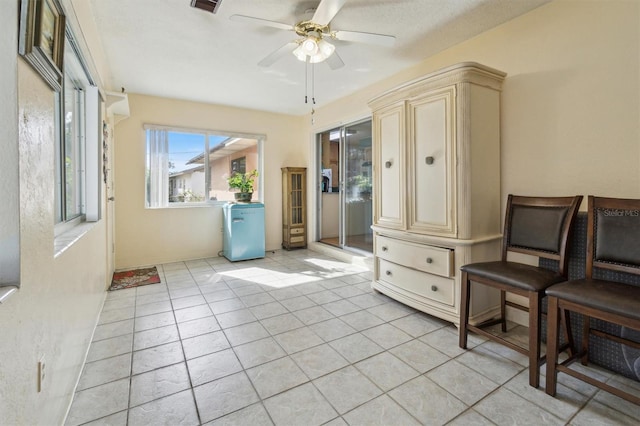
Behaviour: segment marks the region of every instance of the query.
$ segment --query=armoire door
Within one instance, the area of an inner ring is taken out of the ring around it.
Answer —
[[[449,86],[410,101],[408,105],[408,151],[408,182],[408,229],[414,232],[456,237],[456,189],[455,115],[455,86]]]
[[[375,163],[377,168],[374,172],[375,179],[374,196],[375,207],[374,224],[395,229],[404,229],[406,224],[404,199],[405,187],[404,174],[405,162],[404,158],[405,154],[404,142],[405,138],[405,102],[399,102],[374,113],[374,117]]]

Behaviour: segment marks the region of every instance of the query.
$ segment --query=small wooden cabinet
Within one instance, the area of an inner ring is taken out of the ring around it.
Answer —
[[[285,167],[281,169],[282,171],[282,194],[283,204],[282,209],[283,219],[283,238],[282,247],[288,250],[295,248],[306,248],[307,244],[306,180],[306,168],[298,167]]]

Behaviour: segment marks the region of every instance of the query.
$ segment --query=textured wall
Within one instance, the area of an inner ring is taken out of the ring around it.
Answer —
[[[19,165],[19,192],[17,185],[2,185],[9,197],[19,198],[20,213],[21,289],[0,306],[0,424],[12,425],[62,424],[77,381],[92,332],[103,301],[106,278],[105,228],[103,222],[96,223],[91,230],[65,252],[54,259],[54,95],[50,88],[26,62],[17,57],[15,43],[5,57],[14,56],[15,60],[2,60],[0,93],[4,102],[18,109],[17,134],[1,141],[12,148],[19,147],[19,158],[13,157],[12,166]],[[17,32],[17,11],[6,8],[3,12],[0,28],[0,35],[11,39]],[[37,363],[44,354],[47,372],[43,392],[37,393]],[[3,77],[16,75],[11,69],[17,63],[17,80]],[[8,10],[9,22],[4,22]],[[12,121],[9,115],[2,120]],[[10,93],[17,93],[18,100]]]

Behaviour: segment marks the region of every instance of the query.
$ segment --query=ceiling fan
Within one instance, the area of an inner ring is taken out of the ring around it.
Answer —
[[[312,63],[326,61],[331,69],[337,69],[345,65],[335,50],[335,46],[325,39],[368,43],[383,46],[393,46],[396,37],[390,35],[340,30],[331,30],[330,22],[343,6],[346,0],[321,0],[311,19],[299,22],[294,25],[243,15],[233,15],[229,18],[235,21],[276,28],[295,32],[301,38],[287,43],[258,62],[259,66],[268,67],[290,52],[301,61]]]

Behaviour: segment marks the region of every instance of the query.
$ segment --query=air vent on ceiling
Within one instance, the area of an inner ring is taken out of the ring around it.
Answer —
[[[201,9],[212,13],[216,13],[219,7],[222,0],[191,0],[191,6],[195,8]]]

